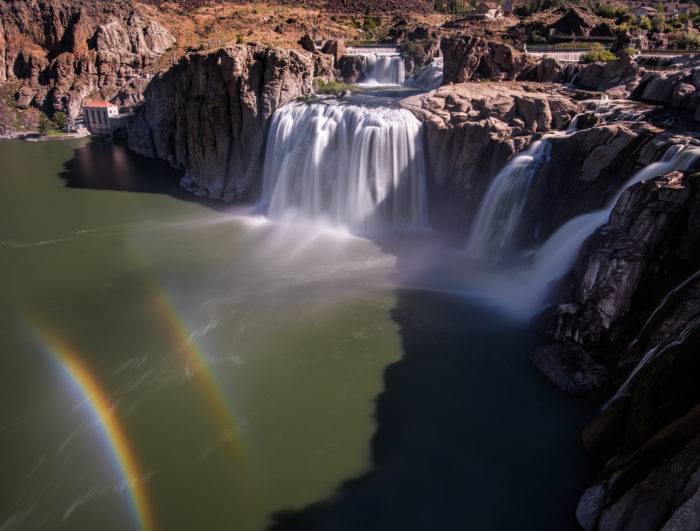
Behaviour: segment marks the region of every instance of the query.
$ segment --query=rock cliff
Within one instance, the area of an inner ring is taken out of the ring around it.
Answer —
[[[463,239],[480,201],[490,181],[512,156],[541,134],[565,128],[580,109],[579,105],[567,97],[556,93],[556,84],[498,83],[473,83],[445,86],[434,92],[405,99],[402,104],[422,120],[428,161],[429,189],[432,222],[437,229]]]
[[[146,90],[144,103],[139,107],[129,132],[129,144],[132,150],[147,156],[160,157],[186,173],[182,183],[196,193],[229,201],[251,197],[257,186],[268,120],[277,108],[297,98],[311,93],[314,73],[314,61],[309,53],[247,45],[232,45],[211,53],[195,53],[185,57],[175,66],[153,79]]]
[[[148,77],[154,71],[162,56],[175,43],[172,35],[158,22],[144,15],[128,0],[113,2],[96,2],[61,0],[25,0],[0,3],[0,82],[14,82],[18,87],[15,98],[19,108],[35,107],[49,114],[63,109],[72,119],[78,115],[82,100],[91,95],[127,102],[138,100]]]
[[[700,430],[697,418],[700,400],[697,382],[700,338],[700,257],[697,250],[700,239],[700,174],[677,172],[630,187],[620,198],[608,222],[586,242],[567,281],[562,303],[543,312],[536,321],[545,335],[560,342],[535,352],[534,360],[558,385],[571,391],[612,399],[584,431],[585,448],[605,463],[599,483],[587,491],[581,501],[577,517],[585,529],[692,529],[700,514],[696,501],[700,468]]]

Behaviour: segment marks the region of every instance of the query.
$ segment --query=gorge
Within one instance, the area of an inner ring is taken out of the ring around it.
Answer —
[[[0,143],[5,217],[0,239],[4,275],[15,280],[0,300],[4,348],[21,355],[3,360],[3,367],[22,384],[1,394],[8,476],[0,485],[11,501],[0,511],[0,529],[88,529],[112,514],[104,529],[376,530],[477,529],[694,530],[700,521],[700,395],[697,386],[700,315],[700,56],[689,54],[659,57],[617,46],[614,61],[565,62],[520,50],[464,21],[445,19],[440,26],[396,16],[379,44],[348,46],[329,33],[323,40],[310,30],[325,15],[294,11],[278,23],[305,31],[299,43],[225,42],[180,49],[187,10],[132,4],[90,8],[28,0],[3,7],[3,79],[21,112],[63,112],[76,119],[89,93],[134,104],[126,126],[106,139]],[[32,49],[18,36],[25,9],[56,23],[35,31]],[[235,7],[256,21],[278,19],[257,7]]]

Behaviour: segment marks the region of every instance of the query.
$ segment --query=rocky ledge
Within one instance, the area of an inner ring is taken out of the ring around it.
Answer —
[[[146,90],[144,103],[138,109],[129,131],[129,147],[142,155],[161,158],[185,172],[182,184],[198,194],[229,201],[252,197],[258,185],[267,124],[274,111],[286,103],[312,92],[314,61],[311,54],[278,48],[267,48],[251,45],[231,45],[217,51],[190,54],[165,73],[154,78]]]
[[[561,87],[553,84],[509,82],[486,82],[443,86],[437,91],[404,99],[401,106],[412,111],[424,124],[424,137],[428,161],[429,189],[433,225],[444,233],[451,233],[458,237],[463,237],[491,180],[515,153],[521,150],[534,139],[550,131],[564,129],[581,109],[579,104],[557,92]]]
[[[698,418],[700,391],[697,381],[700,346],[700,253],[700,173],[679,172],[635,185],[623,193],[608,221],[585,243],[558,304],[540,314],[535,321],[544,335],[558,342],[538,350],[533,356],[535,364],[564,390],[609,401],[600,413],[584,431],[583,442],[589,452],[605,463],[600,481],[583,496],[577,515],[586,530],[650,529],[695,529],[700,521],[700,425]]]

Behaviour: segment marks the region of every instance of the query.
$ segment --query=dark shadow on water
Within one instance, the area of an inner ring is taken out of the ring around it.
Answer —
[[[75,149],[72,158],[66,162],[59,176],[64,179],[67,187],[145,193],[166,194],[181,200],[198,203],[219,211],[228,211],[232,206],[219,200],[196,196],[178,185],[183,172],[176,170],[163,160],[141,156],[131,151],[125,146],[111,143],[101,138],[92,138],[88,143]]]
[[[562,531],[577,529],[574,514],[577,499],[592,479],[594,467],[586,461],[579,439],[579,431],[593,412],[593,406],[560,393],[533,368],[527,359],[537,341],[530,330],[473,300],[429,291],[397,290],[397,304],[392,314],[401,334],[403,357],[384,371],[384,390],[376,401],[376,432],[371,444],[371,470],[340,485],[333,496],[300,509],[275,513],[270,531],[432,531],[475,530]],[[181,174],[160,160],[141,157],[120,146],[97,139],[77,148],[60,175],[68,187],[165,194],[220,210],[231,209],[225,202],[194,196],[177,185]],[[384,242],[377,242],[385,251],[398,257],[400,275],[412,266],[399,250]]]
[[[400,290],[393,318],[399,326],[404,350],[402,359],[385,369],[385,389],[376,401],[377,430],[371,445],[372,471],[343,483],[332,497],[298,510],[281,511],[273,516],[271,531],[416,531],[484,530],[559,531],[578,529],[574,515],[578,497],[592,479],[593,466],[587,462],[579,440],[580,428],[592,414],[592,406],[559,393],[529,364],[528,357],[536,341],[530,331],[472,300],[423,291]]]

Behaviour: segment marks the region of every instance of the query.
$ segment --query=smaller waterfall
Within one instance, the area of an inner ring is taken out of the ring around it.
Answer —
[[[532,179],[547,158],[552,145],[545,138],[532,144],[525,153],[514,157],[493,180],[481,202],[473,224],[467,246],[467,255],[473,259],[486,261],[494,263],[503,258],[509,247],[518,227]]]
[[[348,49],[348,55],[356,55],[364,58],[365,66],[365,71],[364,76],[360,84],[369,86],[386,85],[400,86],[404,84],[405,78],[405,68],[403,59],[400,54],[398,48],[387,47],[385,48],[372,48],[352,47]]]
[[[295,103],[282,107],[273,115],[267,141],[263,181],[263,202],[268,206],[268,217],[279,219],[291,212],[313,219],[325,219],[334,224],[361,229],[384,227],[403,228],[425,227],[427,223],[427,209],[424,156],[418,119],[407,110],[387,107],[366,107],[332,102],[307,104]]]
[[[678,335],[671,337],[649,349],[640,360],[627,378],[609,401],[603,406],[603,410],[607,409],[611,404],[621,397],[627,394],[632,384],[641,370],[648,365],[648,363],[669,351],[681,345],[692,335],[700,330],[700,316],[698,316],[688,322]]]
[[[700,156],[700,148],[674,145],[668,148],[661,161],[650,164],[631,177],[624,185],[608,202],[605,207],[597,211],[581,215],[571,219],[559,228],[544,244],[537,253],[528,281],[528,289],[532,296],[540,300],[545,296],[550,283],[564,276],[574,264],[581,245],[600,227],[607,222],[617,202],[626,189],[637,183],[663,175],[673,171],[689,169]]]
[[[700,326],[700,316],[697,316],[689,322],[677,337],[673,336],[662,341],[646,351],[633,370],[616,392],[612,398],[604,405],[603,409],[607,408],[610,404],[622,396],[627,394],[638,373],[651,361],[668,350],[683,343],[691,333],[694,333]],[[650,325],[663,310],[669,301],[674,300],[677,295],[694,283],[700,279],[700,271],[697,271],[669,292],[663,298],[644,324],[637,337],[632,343],[632,347],[642,339]]]
[[[404,84],[406,87],[413,88],[423,91],[430,91],[438,89],[442,85],[443,77],[443,61],[442,57],[438,57],[428,64],[419,69],[406,79]]]

